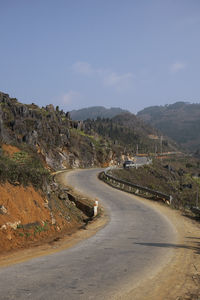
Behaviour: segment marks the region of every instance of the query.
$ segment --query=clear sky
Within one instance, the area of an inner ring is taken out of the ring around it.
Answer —
[[[178,101],[200,102],[200,0],[37,0],[0,0],[0,91],[7,93],[24,103],[35,103],[42,106],[52,103],[58,105],[66,111],[74,109],[97,105],[109,107],[117,106],[129,110],[134,113],[148,106],[169,104]]]

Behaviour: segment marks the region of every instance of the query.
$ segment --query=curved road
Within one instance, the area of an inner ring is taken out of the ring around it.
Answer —
[[[71,300],[84,299],[111,299],[121,295],[123,300],[123,293],[130,291],[142,278],[152,275],[152,271],[160,269],[172,255],[172,250],[161,245],[174,242],[176,237],[174,229],[165,217],[144,203],[137,200],[133,196],[114,189],[99,181],[96,176],[98,169],[91,170],[82,170],[65,173],[67,183],[71,185],[91,197],[97,197],[106,208],[110,215],[110,222],[94,236],[77,244],[76,246],[58,253],[33,259],[27,262],[0,269],[0,299],[6,300],[17,299],[67,299]]]

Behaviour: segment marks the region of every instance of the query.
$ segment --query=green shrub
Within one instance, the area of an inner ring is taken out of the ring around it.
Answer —
[[[25,186],[31,184],[37,188],[42,188],[45,183],[49,182],[50,178],[50,172],[44,168],[41,161],[37,156],[33,154],[29,154],[25,152],[18,152],[13,155],[13,157],[9,157],[4,154],[0,155],[0,182],[8,181],[13,184],[21,184]]]

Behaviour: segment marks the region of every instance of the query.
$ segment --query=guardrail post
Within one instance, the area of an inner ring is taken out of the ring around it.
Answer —
[[[98,212],[98,200],[96,200],[94,206],[94,218],[97,214]]]

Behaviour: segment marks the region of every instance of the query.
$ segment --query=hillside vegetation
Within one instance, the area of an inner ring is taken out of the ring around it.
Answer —
[[[192,104],[185,102],[178,102],[172,105],[158,106],[154,106],[146,108],[138,113],[138,116],[146,122],[150,124],[154,127],[158,129],[181,145],[185,150],[191,151],[198,154],[200,153],[200,104]]]
[[[105,139],[111,140],[113,145],[114,149],[120,149],[120,151],[128,156],[135,155],[137,151],[140,153],[153,153],[161,151],[160,144],[160,139],[161,133],[157,130],[152,127],[147,125],[133,114],[129,113],[123,113],[125,114],[118,115],[110,119],[101,118],[97,118],[97,120],[85,120],[84,125],[85,131],[92,135],[95,132],[102,136]],[[165,137],[162,143],[163,151],[172,151],[177,150],[177,145],[172,141],[169,138]]]
[[[1,153],[0,158],[0,182],[4,182],[4,183],[8,181],[12,184],[21,185],[19,184],[26,186],[32,184],[36,188],[40,188],[41,190],[44,186],[50,182],[50,174],[48,170],[44,166],[41,161],[38,157],[36,153],[33,152],[29,149],[23,151],[15,147],[9,147],[4,143],[0,149]],[[10,154],[10,150],[14,148],[18,150],[11,155]]]
[[[112,174],[116,177],[130,182],[136,184],[164,193],[173,197],[172,206],[176,208],[183,209],[188,209],[196,205],[198,195],[197,194],[199,190],[200,186],[200,174],[199,170],[200,164],[199,160],[194,158],[188,157],[187,156],[181,157],[174,156],[169,159],[161,159],[163,160],[154,159],[152,165],[148,165],[141,167],[137,169],[133,168],[129,169],[113,169]]]

